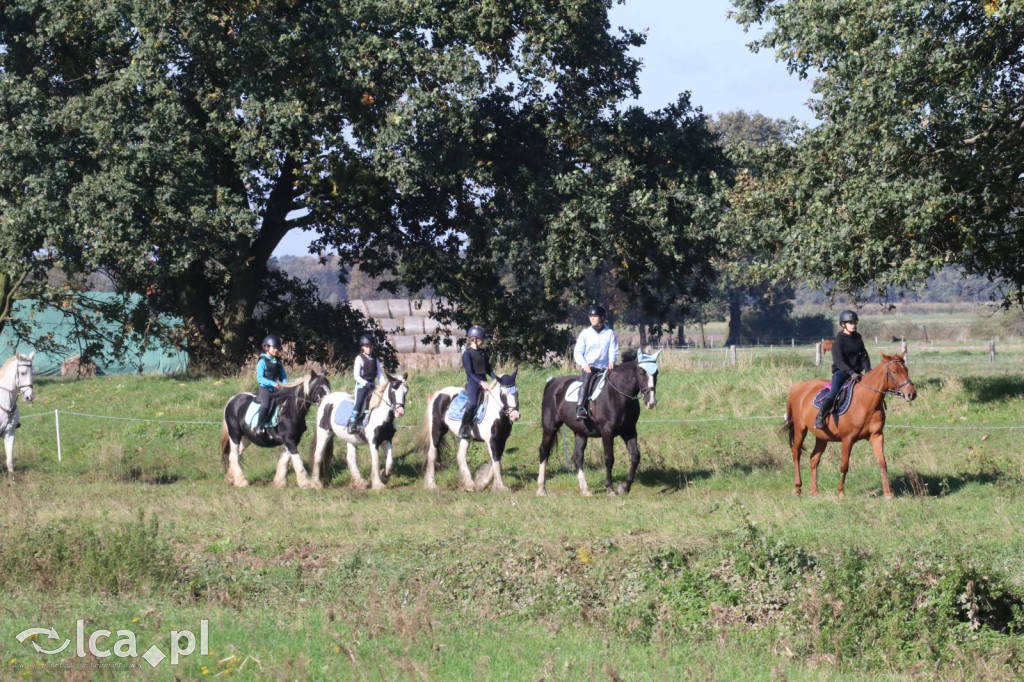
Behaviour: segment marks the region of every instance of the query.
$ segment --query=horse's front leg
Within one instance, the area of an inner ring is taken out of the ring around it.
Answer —
[[[476,490],[472,475],[469,469],[467,456],[470,439],[459,439],[457,453],[457,458],[459,473],[459,485],[460,489],[471,492]]]
[[[287,478],[288,466],[290,459],[290,455],[286,448],[279,457],[274,478],[272,482],[273,487],[282,488],[287,487]]]
[[[488,441],[488,449],[490,457],[489,468],[489,473],[481,486],[480,480],[477,481],[478,486],[482,488],[486,486],[487,482],[493,479],[493,492],[509,492],[510,490],[503,482],[501,474],[501,460],[503,453],[505,444],[505,440],[495,437]]]
[[[584,472],[583,465],[584,454],[587,443],[587,437],[577,434],[576,439],[573,460],[577,470],[577,475],[580,489],[582,496],[591,496]]]
[[[372,438],[369,438],[368,445],[370,450],[371,470],[371,487],[375,490],[382,490],[386,488],[380,476],[380,459],[378,446],[374,443]]]
[[[892,499],[893,495],[887,470],[887,464],[883,449],[884,441],[884,437],[882,432],[879,432],[870,434],[870,440],[880,471],[882,482],[884,498]]]
[[[382,480],[386,483],[392,474],[394,465],[393,448],[393,443],[389,440],[381,444],[385,454],[385,464],[381,476]]]
[[[14,441],[15,439],[13,422],[4,433],[4,446],[6,457],[6,466],[8,475],[14,475]]]
[[[637,440],[637,435],[634,431],[631,435],[624,435],[623,439],[630,457],[630,463],[626,478],[620,485],[618,491],[619,494],[629,494],[633,482],[640,459],[640,452]]]
[[[346,441],[346,459],[350,475],[350,480],[349,487],[355,489],[367,489],[370,485],[362,476],[357,464],[357,445]]]

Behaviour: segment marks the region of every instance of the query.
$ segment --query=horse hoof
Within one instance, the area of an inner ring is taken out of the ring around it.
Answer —
[[[351,480],[349,487],[353,489],[361,490],[365,490],[369,488],[370,484],[365,480],[361,479]]]
[[[249,482],[248,480],[243,478],[242,480],[234,483],[235,487],[243,488],[249,486]]]
[[[802,492],[800,488],[794,488],[791,494],[794,496],[801,496]]]
[[[540,497],[546,496],[546,490],[543,488],[539,488],[536,493],[537,496]]]
[[[494,486],[493,491],[497,493],[508,493],[512,491],[508,486],[501,485],[499,486]]]
[[[619,495],[627,495],[629,492],[629,488],[624,484],[620,484],[620,485],[617,492]]]
[[[274,479],[272,482],[272,486],[275,488],[287,488],[287,481],[280,479]]]
[[[584,491],[581,491],[581,495],[585,497],[591,497],[592,495],[592,493],[588,490]]]
[[[323,489],[324,487],[322,482],[318,479],[311,479],[308,484],[307,487],[311,489]]]
[[[437,491],[438,489],[437,485],[434,483],[428,483],[424,484],[424,489],[428,491]]]
[[[381,491],[386,490],[386,486],[381,482],[376,482],[371,485],[373,490],[377,491]]]
[[[464,482],[459,485],[460,490],[467,492],[476,492],[477,489],[474,483],[470,482]]]

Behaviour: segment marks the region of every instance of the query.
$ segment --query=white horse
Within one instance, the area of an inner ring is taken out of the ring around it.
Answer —
[[[344,402],[354,403],[354,396],[344,392],[334,392],[325,397],[318,408],[315,433],[310,448],[309,466],[313,482],[318,483],[329,476],[333,455],[333,437],[337,436],[347,444],[347,462],[351,477],[350,487],[364,489],[371,487],[376,490],[384,489],[393,467],[393,450],[392,441],[396,432],[394,420],[404,415],[406,397],[408,390],[407,375],[386,375],[386,381],[377,388],[371,397],[363,426],[353,434],[349,432],[347,426],[347,412],[340,425],[334,417]],[[357,465],[357,446],[368,445],[371,457],[371,484],[367,482],[361,475]],[[380,470],[379,453],[382,449],[385,455],[385,468]]]
[[[494,391],[485,391],[485,409],[481,422],[472,424],[471,439],[460,439],[457,452],[460,488],[467,491],[484,490],[493,479],[493,491],[498,492],[508,491],[501,478],[501,462],[506,442],[511,432],[512,424],[520,418],[518,394],[516,383],[517,371],[510,375],[506,374],[499,377],[499,385]],[[457,387],[446,387],[430,396],[420,436],[421,449],[426,451],[425,489],[436,491],[435,468],[438,451],[447,448],[445,436],[448,431],[458,434],[462,420],[447,417],[452,400],[464,389]],[[470,440],[487,443],[490,461],[479,473],[475,482],[468,467],[467,454]]]
[[[32,360],[35,352],[26,355],[17,354],[8,359],[0,369],[0,434],[3,432],[7,471],[10,476],[14,473],[14,448],[15,431],[20,423],[17,401],[19,392],[26,402],[32,403],[34,396]]]

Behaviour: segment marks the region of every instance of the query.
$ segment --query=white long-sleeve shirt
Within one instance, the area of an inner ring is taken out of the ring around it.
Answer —
[[[619,352],[619,345],[615,333],[606,323],[600,332],[596,331],[590,326],[586,327],[578,336],[574,350],[574,359],[580,367],[587,365],[601,369],[605,369],[614,364]]]

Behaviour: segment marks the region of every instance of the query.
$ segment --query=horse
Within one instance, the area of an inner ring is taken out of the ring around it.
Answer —
[[[235,395],[225,404],[220,446],[226,482],[237,487],[246,487],[249,483],[240,467],[242,451],[251,443],[266,448],[284,444],[285,450],[280,457],[273,483],[274,487],[285,487],[287,483],[287,466],[290,458],[300,488],[321,487],[318,482],[311,481],[307,475],[298,450],[298,444],[306,428],[305,419],[310,406],[318,403],[331,392],[328,378],[313,371],[301,379],[286,384],[277,390],[276,404],[280,410],[275,435],[262,436],[256,433],[246,420],[246,412],[257,397],[251,393],[241,393]]]
[[[821,380],[798,381],[790,390],[786,406],[786,419],[781,430],[787,431],[794,462],[794,494],[799,496],[802,487],[800,461],[804,439],[810,429],[816,440],[810,456],[811,476],[811,495],[818,495],[817,470],[821,456],[829,442],[841,442],[840,482],[838,488],[839,497],[844,498],[844,488],[852,446],[856,441],[870,439],[881,474],[883,493],[886,498],[893,498],[883,447],[883,430],[886,416],[884,399],[886,395],[898,396],[910,402],[916,398],[917,394],[908,374],[904,355],[882,355],[882,362],[864,375],[852,388],[853,393],[848,411],[838,418],[838,422],[830,415],[823,430],[814,429],[813,425],[817,412],[812,401],[824,386]]]
[[[30,403],[34,400],[33,370],[32,363],[34,352],[27,355],[17,354],[8,359],[0,369],[0,433],[3,433],[8,476],[14,474],[14,450],[15,430],[20,424],[17,402],[19,394],[24,398],[25,402]]]
[[[520,418],[518,394],[516,383],[518,369],[511,374],[500,375],[497,390],[485,391],[483,416],[479,423],[473,422],[470,439],[459,439],[457,454],[459,473],[459,487],[464,491],[484,490],[493,479],[493,492],[508,492],[501,478],[501,462],[506,442],[511,432],[512,424]],[[435,478],[435,468],[438,452],[447,450],[446,434],[450,430],[454,435],[459,432],[461,420],[447,417],[451,403],[463,389],[450,385],[429,396],[419,439],[420,449],[426,453],[426,470],[424,487],[428,490],[437,490]],[[479,472],[475,482],[468,468],[467,454],[470,441],[486,442],[491,461]]]
[[[550,452],[561,426],[565,424],[577,435],[573,459],[581,492],[585,496],[591,496],[583,470],[584,451],[589,438],[600,437],[604,448],[606,473],[605,484],[607,494],[617,494],[612,485],[612,469],[614,462],[614,437],[621,437],[630,455],[630,464],[626,479],[619,485],[618,494],[629,494],[640,458],[636,426],[641,411],[638,395],[642,394],[647,410],[656,407],[657,361],[661,351],[651,355],[638,351],[634,353],[624,353],[622,363],[607,371],[602,391],[590,404],[590,417],[576,418],[576,399],[565,397],[572,383],[579,381],[579,375],[558,377],[549,380],[544,390],[541,411],[543,435],[539,451],[538,496],[546,495],[545,483],[546,467]]]
[[[393,453],[392,440],[396,432],[395,419],[405,414],[405,399],[409,388],[406,375],[386,375],[387,381],[378,387],[371,398],[364,425],[355,433],[350,433],[346,424],[339,424],[333,417],[343,402],[354,403],[354,396],[344,392],[329,393],[320,403],[317,412],[316,429],[310,446],[309,465],[312,480],[315,486],[328,477],[333,459],[333,439],[335,435],[347,443],[347,463],[351,476],[350,487],[364,489],[371,486],[360,474],[356,460],[357,446],[365,444],[369,446],[371,457],[371,480],[373,490],[384,489],[386,480],[390,477],[393,465]],[[379,464],[379,452],[382,448],[385,454],[385,468],[381,471]]]

